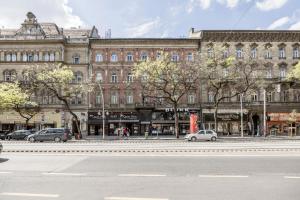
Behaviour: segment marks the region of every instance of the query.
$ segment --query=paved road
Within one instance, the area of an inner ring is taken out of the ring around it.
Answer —
[[[142,155],[116,155],[112,156],[76,155],[49,155],[19,154],[3,153],[0,160],[0,200],[33,200],[37,199],[78,200],[88,199],[93,200],[196,200],[200,199],[207,200],[252,200],[256,199],[273,200],[299,200],[300,194],[300,155],[289,156],[278,154],[270,156],[266,155],[241,156],[203,156],[163,155],[157,156],[148,154]]]

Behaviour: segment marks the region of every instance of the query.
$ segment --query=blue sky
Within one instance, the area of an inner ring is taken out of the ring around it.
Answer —
[[[212,29],[295,29],[300,30],[300,0],[83,0],[12,0],[8,1],[4,0],[0,0],[1,4],[0,13],[0,27],[11,28],[18,28],[23,21],[25,17],[26,12],[30,11],[34,12],[40,22],[54,22],[63,27],[90,27],[95,24],[100,33],[103,37],[105,30],[111,28],[113,37],[179,37],[186,36],[190,28],[193,27],[197,30]]]

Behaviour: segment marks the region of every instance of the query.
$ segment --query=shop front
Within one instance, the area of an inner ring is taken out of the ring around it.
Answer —
[[[271,135],[278,136],[278,135],[287,136],[291,136],[300,135],[300,113],[293,112],[291,113],[267,113],[267,133]]]
[[[105,113],[105,132],[106,134],[111,136],[116,135],[118,134],[117,130],[121,128],[127,128],[129,131],[130,135],[139,135],[140,133],[140,121],[138,118],[138,113],[136,112],[109,112]],[[103,133],[103,119],[101,113],[93,112],[89,112],[88,115],[88,135],[102,135]]]
[[[217,114],[218,126],[218,133],[222,134],[223,135],[240,135],[241,129],[241,116],[239,112],[235,111],[226,111],[228,112],[223,111]],[[214,130],[215,130],[214,113],[212,112],[204,111],[203,116],[204,114],[204,125],[205,129]],[[243,118],[243,125],[244,135],[250,134],[249,133],[248,120],[248,116],[244,111]]]

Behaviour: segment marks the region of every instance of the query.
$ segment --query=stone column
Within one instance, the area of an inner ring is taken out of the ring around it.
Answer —
[[[61,61],[60,58],[60,56],[59,51],[55,51],[55,61]]]
[[[43,52],[40,51],[39,54],[39,61],[43,61]]]
[[[21,52],[19,50],[17,53],[17,61],[22,61]]]

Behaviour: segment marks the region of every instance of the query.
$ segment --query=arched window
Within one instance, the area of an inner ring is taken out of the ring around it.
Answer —
[[[103,57],[101,53],[97,53],[95,59],[96,62],[102,62],[103,61]]]
[[[7,53],[6,56],[6,60],[7,62],[11,62],[11,53]]]
[[[17,59],[16,53],[13,53],[12,56],[12,60],[14,63]]]
[[[279,50],[279,59],[285,59],[286,58],[285,53],[285,48],[284,47],[280,47]]]
[[[117,62],[118,61],[118,57],[116,53],[112,53],[111,56],[111,62]]]

